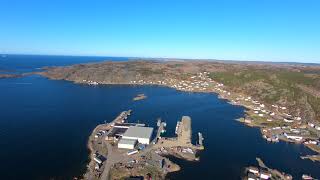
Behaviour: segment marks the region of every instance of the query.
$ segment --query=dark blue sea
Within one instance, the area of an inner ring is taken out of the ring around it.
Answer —
[[[220,99],[214,94],[180,92],[170,88],[154,86],[125,86],[121,85],[93,86],[80,85],[65,81],[50,80],[37,75],[20,78],[0,79],[0,179],[10,180],[21,179],[39,180],[48,179],[70,179],[84,172],[88,159],[87,140],[92,130],[100,123],[113,120],[121,111],[131,109],[133,113],[129,120],[142,122],[155,127],[157,118],[161,118],[167,122],[168,135],[173,134],[176,123],[183,115],[191,116],[194,141],[198,131],[202,131],[205,139],[205,149],[201,154],[200,162],[188,162],[181,160],[176,160],[182,167],[182,171],[169,175],[169,179],[240,179],[244,166],[257,165],[255,158],[260,157],[268,166],[291,174],[299,180],[303,172],[320,178],[320,163],[316,163],[306,160],[302,160],[298,157],[312,152],[302,146],[282,142],[275,144],[268,143],[262,138],[258,129],[246,127],[234,120],[244,115],[244,108],[231,105],[226,101]],[[95,57],[41,56],[27,56],[10,55],[0,60],[0,71],[14,73],[37,71],[44,66],[60,66],[90,62],[98,62],[104,60],[116,60],[121,61],[128,60],[128,58]],[[145,100],[133,102],[132,98],[141,92],[149,96]]]

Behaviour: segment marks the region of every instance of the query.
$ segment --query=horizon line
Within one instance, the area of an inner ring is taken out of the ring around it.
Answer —
[[[222,61],[229,62],[233,62],[238,63],[236,62],[243,63],[262,63],[267,64],[265,63],[273,64],[271,63],[280,64],[293,64],[316,65],[320,65],[320,63],[314,62],[316,63],[310,62],[289,61],[281,61],[253,60],[248,60],[226,59],[206,58],[187,58],[167,57],[147,57],[131,56],[127,56],[107,55],[98,55],[72,54],[46,54],[26,53],[0,53],[2,55],[8,55],[29,56],[54,56],[75,57],[89,57],[110,58],[122,58],[135,59],[139,59],[164,60],[183,60],[204,61],[209,61],[224,62]]]

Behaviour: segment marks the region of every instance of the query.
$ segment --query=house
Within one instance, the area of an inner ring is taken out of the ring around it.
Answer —
[[[313,140],[308,140],[310,141],[305,141],[304,144],[310,144],[317,145],[319,143],[317,141]]]
[[[263,179],[270,179],[272,177],[271,173],[267,172],[269,171],[262,171],[264,170],[260,171],[260,178]]]
[[[288,118],[289,119],[285,118],[284,117],[284,122],[286,122],[290,123],[295,122],[293,120]]]
[[[250,166],[249,168],[248,166],[248,171],[254,174],[259,174],[259,169],[256,167],[254,167]]]

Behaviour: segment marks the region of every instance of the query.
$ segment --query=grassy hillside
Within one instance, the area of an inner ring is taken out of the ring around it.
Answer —
[[[301,71],[295,71],[284,69],[261,69],[249,68],[244,70],[238,69],[231,71],[217,72],[213,72],[210,74],[211,78],[223,83],[232,89],[233,91],[246,93],[263,102],[269,104],[277,104],[289,106],[291,109],[295,109],[297,113],[307,118],[306,120],[318,119],[320,112],[320,96],[316,93],[320,91],[319,85],[320,83],[320,78],[318,74],[312,74]]]

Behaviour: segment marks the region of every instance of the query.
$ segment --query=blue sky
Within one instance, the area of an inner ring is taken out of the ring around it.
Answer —
[[[47,54],[116,56],[145,57],[207,58],[243,60],[320,62],[320,0],[253,0],[249,1],[243,0],[197,0],[191,1],[183,0],[62,0],[0,0],[0,53]]]

